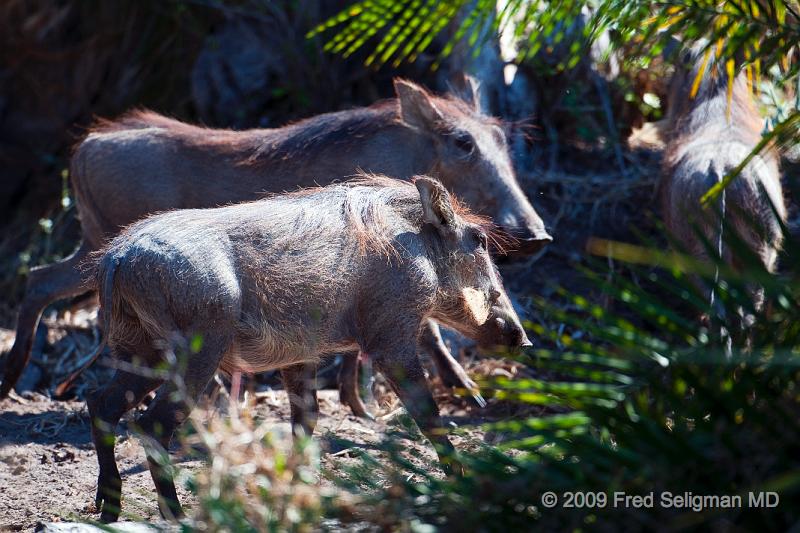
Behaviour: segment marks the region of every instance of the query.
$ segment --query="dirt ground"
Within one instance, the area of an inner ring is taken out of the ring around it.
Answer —
[[[22,396],[15,394],[0,404],[0,531],[32,531],[38,522],[79,521],[98,518],[93,502],[96,485],[97,463],[90,435],[88,414],[83,401],[56,401],[37,393],[27,393]],[[417,466],[434,468],[435,455],[429,443],[401,426],[403,417],[396,411],[399,405],[393,396],[381,395],[370,406],[379,419],[372,421],[355,417],[338,400],[338,393],[333,390],[323,390],[319,393],[321,414],[315,434],[322,448],[322,466],[335,471],[356,461],[350,445],[343,445],[340,439],[351,441],[379,459],[387,459],[376,446],[389,429],[399,431],[408,450],[407,456]],[[137,413],[131,413],[119,424],[116,454],[123,481],[123,520],[158,520],[157,502],[143,449],[138,439],[128,428],[128,422]],[[435,380],[434,390],[448,426],[461,426],[513,416],[516,408],[489,399],[489,406],[482,410],[467,400],[455,397]],[[284,391],[276,390],[260,394],[256,407],[256,420],[274,424],[288,433],[289,406]],[[518,368],[505,361],[480,360],[470,365],[471,373],[513,374]],[[205,467],[206,460],[186,456],[178,443],[173,443],[172,460],[185,474]],[[459,449],[470,447],[477,441],[498,438],[472,428],[465,434],[452,437]],[[179,495],[189,514],[196,500],[179,482]]]

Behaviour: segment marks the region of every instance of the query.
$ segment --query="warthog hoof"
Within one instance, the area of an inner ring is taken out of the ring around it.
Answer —
[[[116,489],[116,495],[114,495],[114,489],[110,487],[99,485],[96,493],[95,504],[96,509],[102,513],[99,520],[102,523],[112,523],[117,521],[120,513],[120,489]]]
[[[442,372],[441,377],[443,384],[450,388],[458,389],[464,393],[468,393],[478,407],[482,408],[486,407],[487,403],[480,393],[480,388],[466,373],[462,367],[458,366],[454,366],[449,369],[453,372]]]
[[[375,416],[368,410],[359,396],[346,392],[344,388],[340,388],[340,401],[345,405],[349,407],[354,415],[361,418],[365,418],[371,420],[375,420]]]
[[[449,477],[465,477],[465,468],[463,464],[455,458],[451,457],[447,457],[442,459],[442,468],[445,474]]]

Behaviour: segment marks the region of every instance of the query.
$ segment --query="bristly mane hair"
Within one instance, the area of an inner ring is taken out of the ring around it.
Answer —
[[[256,150],[262,137],[278,130],[263,129],[239,130],[208,128],[203,126],[186,123],[147,109],[133,109],[114,119],[96,118],[88,130],[87,137],[96,134],[110,134],[134,130],[153,129],[159,129],[167,131],[171,135],[185,144],[201,148],[211,148],[235,156],[239,156],[243,153],[248,154]]]
[[[390,257],[396,256],[397,252],[394,248],[392,233],[382,208],[386,206],[401,210],[407,220],[421,226],[422,212],[420,208],[419,194],[412,181],[399,180],[382,175],[361,172],[348,181],[325,187],[315,187],[300,189],[294,192],[269,194],[266,198],[302,198],[330,191],[334,193],[345,191],[345,196],[342,208],[362,255],[371,251]],[[513,243],[512,239],[503,232],[487,217],[475,214],[464,204],[451,194],[451,203],[454,213],[465,222],[480,227],[486,234],[491,243],[502,253],[507,245]],[[379,194],[359,195],[359,188],[374,188],[379,190]]]
[[[387,128],[404,126],[400,116],[399,101],[397,97],[377,102],[369,106],[322,114],[290,123],[280,128],[243,130],[217,129],[190,124],[144,109],[132,110],[113,120],[98,118],[89,129],[89,135],[111,133],[133,130],[155,128],[164,130],[182,142],[200,149],[209,148],[230,156],[241,165],[258,168],[272,163],[297,157],[307,150],[320,146],[346,145],[356,139],[372,136]],[[482,121],[503,127],[497,118],[480,115],[466,102],[454,96],[436,96],[422,89],[444,115],[456,118],[462,116],[480,117]],[[434,126],[448,132],[453,126],[445,122]]]

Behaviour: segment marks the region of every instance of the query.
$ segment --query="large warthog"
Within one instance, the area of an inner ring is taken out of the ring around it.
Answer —
[[[526,346],[530,344],[509,302],[488,250],[489,224],[456,203],[439,181],[419,176],[411,182],[368,176],[356,181],[215,209],[173,211],[148,218],[126,229],[108,245],[99,261],[97,276],[107,341],[116,357],[133,367],[119,368],[111,381],[88,401],[99,464],[97,503],[106,522],[119,515],[121,483],[114,456],[114,429],[122,415],[160,386],[155,399],[138,421],[141,430],[166,450],[176,427],[186,418],[192,405],[217,370],[255,372],[280,368],[290,397],[293,426],[312,434],[318,410],[314,391],[306,388],[307,373],[325,353],[359,349],[368,354],[426,436],[437,445],[445,462],[453,448],[443,429],[417,353],[418,341],[425,319],[434,319],[485,345]],[[151,448],[147,455],[164,516],[177,515],[181,512],[171,474]],[[202,348],[175,361],[182,379],[164,381],[148,370],[171,360],[163,353],[181,339],[185,340],[202,337]]]
[[[699,47],[693,50],[683,51],[670,87],[669,112],[666,122],[666,136],[665,165],[660,187],[662,210],[667,228],[676,240],[693,256],[704,261],[709,259],[709,243],[732,268],[742,267],[741,262],[723,242],[723,221],[717,221],[701,208],[700,199],[707,191],[744,160],[760,141],[763,122],[755,107],[745,72],[730,80],[721,65],[714,61],[712,50],[708,61]],[[718,207],[725,221],[760,259],[767,270],[774,270],[782,239],[780,220],[785,221],[786,213],[780,179],[777,153],[769,148],[751,161],[721,195]],[[696,95],[691,97],[692,87],[696,79],[700,80]],[[754,303],[758,307],[762,298],[757,290]]]
[[[0,399],[6,396],[17,381],[30,356],[34,333],[43,309],[53,301],[81,294],[93,289],[93,281],[82,274],[80,263],[123,227],[149,214],[173,209],[212,207],[257,199],[266,192],[282,192],[346,179],[361,170],[407,179],[419,173],[434,176],[479,214],[487,215],[516,238],[517,246],[510,253],[531,254],[551,240],[543,223],[519,187],[509,156],[504,133],[499,122],[480,113],[477,94],[461,98],[434,96],[411,82],[396,80],[396,98],[369,107],[321,115],[282,128],[238,131],[208,129],[183,123],[149,112],[135,112],[114,121],[100,123],[77,147],[71,162],[71,178],[82,226],[83,242],[77,251],[64,261],[32,270],[19,312],[14,345],[6,358],[5,373],[0,389]],[[433,322],[422,338],[446,384],[471,389],[475,386],[447,350]],[[351,355],[341,388],[344,399],[357,414],[366,414],[355,385],[356,358]]]

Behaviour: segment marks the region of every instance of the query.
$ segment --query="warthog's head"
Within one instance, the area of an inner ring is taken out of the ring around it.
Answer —
[[[435,267],[439,277],[439,290],[434,319],[477,341],[482,346],[501,345],[515,347],[531,345],[505,291],[500,277],[489,253],[490,227],[483,218],[472,214],[452,200],[446,189],[438,181],[425,177],[417,177],[414,182],[419,191],[422,203],[424,224],[429,228],[430,246],[437,250]]]
[[[431,149],[435,151],[433,168],[429,171],[459,198],[464,200],[474,212],[491,217],[508,235],[514,237],[516,244],[508,249],[511,255],[531,255],[553,240],[543,222],[520,188],[509,155],[505,132],[498,121],[481,113],[475,83],[468,83],[470,94],[464,99],[435,97],[417,85],[403,80],[395,80],[395,88],[399,101],[401,121],[418,130],[429,139]]]
[[[747,74],[744,69],[731,80],[726,71],[726,62],[719,59],[713,51],[706,48],[709,41],[702,39],[689,47],[684,46],[679,40],[673,37],[668,40],[662,55],[674,68],[668,87],[666,121],[667,133],[671,135],[686,133],[686,128],[694,131],[712,121],[730,120],[726,117],[731,111],[742,110],[756,118],[749,124],[760,134],[763,123],[753,103],[753,94],[747,80]],[[715,98],[719,101],[708,117],[704,116],[695,123],[685,123],[684,118],[693,110],[705,105]]]

